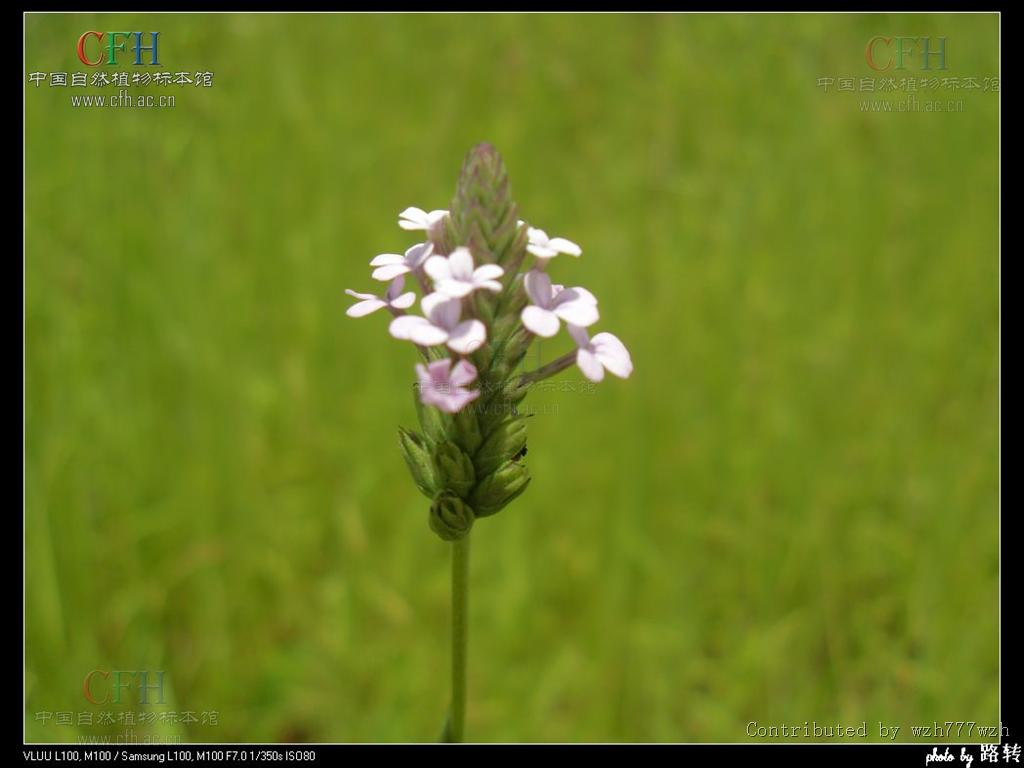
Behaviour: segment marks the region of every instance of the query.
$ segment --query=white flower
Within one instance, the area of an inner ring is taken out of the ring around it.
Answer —
[[[564,288],[560,285],[552,285],[548,275],[538,270],[532,270],[524,276],[524,287],[532,303],[523,309],[521,317],[524,326],[534,334],[547,338],[554,336],[560,327],[559,319],[577,326],[584,327],[592,325],[599,319],[596,298],[588,291],[582,287]]]
[[[460,354],[468,354],[479,348],[486,341],[486,327],[480,320],[472,319],[460,322],[461,300],[436,292],[422,298],[421,304],[425,317],[406,315],[395,318],[389,326],[389,332],[397,339],[410,340],[422,346],[430,346],[445,344],[454,351]]]
[[[406,250],[404,255],[387,253],[378,255],[371,260],[370,265],[376,267],[372,274],[373,279],[384,281],[391,280],[398,276],[413,272],[421,267],[426,260],[431,256],[433,248],[430,242],[415,245]]]
[[[425,230],[433,233],[448,214],[448,210],[434,210],[427,212],[417,207],[408,207],[399,214],[399,226],[405,230]]]
[[[630,354],[621,341],[614,335],[606,332],[598,333],[591,340],[585,329],[571,324],[567,324],[568,330],[578,346],[576,362],[583,374],[592,381],[597,382],[603,380],[605,369],[620,378],[628,378],[633,370]]]
[[[549,238],[544,230],[530,227],[527,231],[528,237],[527,251],[534,255],[543,263],[561,253],[579,257],[583,250],[575,243],[562,237]]]
[[[502,285],[496,279],[504,274],[503,268],[494,264],[485,264],[475,269],[471,252],[466,247],[458,247],[447,257],[438,255],[430,257],[424,265],[425,272],[433,279],[435,290],[453,298],[463,298],[478,289],[486,289],[496,293],[502,291]]]
[[[379,297],[373,294],[359,293],[347,288],[345,293],[362,300],[346,309],[346,314],[351,317],[362,317],[386,306],[396,309],[405,309],[411,306],[415,300],[415,293],[411,292],[402,293],[405,277],[399,274],[389,285],[383,297]]]

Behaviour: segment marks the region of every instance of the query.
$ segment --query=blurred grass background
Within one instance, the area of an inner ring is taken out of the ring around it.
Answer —
[[[630,346],[637,369],[632,380],[536,394],[528,457],[535,478],[526,496],[473,534],[469,739],[488,741],[746,741],[746,724],[829,722],[912,725],[952,719],[997,722],[998,103],[995,93],[966,93],[963,114],[862,114],[855,94],[822,93],[818,77],[869,76],[863,46],[876,33],[947,37],[950,76],[997,76],[997,16],[509,16],[29,15],[26,19],[27,70],[81,72],[74,45],[84,30],[159,30],[163,70],[212,70],[213,88],[178,90],[175,109],[73,110],[67,90],[27,86],[26,115],[25,387],[26,738],[42,742],[125,732],[123,724],[61,725],[37,713],[145,710],[88,704],[81,683],[90,669],[166,670],[166,711],[218,712],[217,723],[140,725],[134,734],[197,741],[432,741],[447,707],[448,550],[426,527],[426,504],[411,485],[395,442],[396,425],[412,425],[412,347],[389,340],[383,316],[348,320],[343,288],[370,289],[368,259],[415,242],[394,223],[403,206],[446,207],[465,151],[485,139],[503,152],[521,211],[531,222],[582,243],[585,257],[555,261],[556,276],[588,286],[602,299],[602,323]],[[565,337],[543,345],[545,359],[568,349]]]

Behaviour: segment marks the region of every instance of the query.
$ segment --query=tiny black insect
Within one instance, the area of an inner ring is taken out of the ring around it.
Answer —
[[[527,454],[527,448],[525,444],[520,451],[515,454],[512,458],[513,461],[517,461],[522,458]]]

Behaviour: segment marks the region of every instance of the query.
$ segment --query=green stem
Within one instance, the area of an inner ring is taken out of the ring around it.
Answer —
[[[466,677],[468,626],[468,604],[469,534],[453,542],[452,557],[452,651],[451,674],[452,689],[449,714],[442,737],[445,742],[461,742],[463,736],[466,700]]]
[[[520,386],[537,382],[551,377],[571,366],[576,362],[577,351],[574,350],[537,369],[528,372],[522,375],[519,381]]]

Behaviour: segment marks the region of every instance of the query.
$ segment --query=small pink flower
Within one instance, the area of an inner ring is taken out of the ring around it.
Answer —
[[[351,317],[361,317],[367,315],[384,307],[388,307],[398,310],[405,310],[415,302],[415,293],[411,292],[402,293],[405,277],[400,275],[390,283],[383,297],[379,297],[373,294],[359,293],[347,288],[345,292],[349,295],[362,300],[346,309],[346,314]]]
[[[433,249],[431,244],[427,242],[414,245],[405,251],[404,255],[387,253],[378,255],[370,262],[371,266],[376,267],[372,274],[373,279],[384,281],[418,270],[431,255]]]
[[[453,366],[450,357],[430,362],[429,365],[417,364],[416,369],[419,382],[420,398],[424,404],[432,405],[447,413],[456,413],[479,396],[480,391],[465,388],[477,378],[477,371],[469,361],[461,360]]]
[[[453,298],[463,298],[478,289],[485,289],[496,293],[502,291],[502,285],[496,280],[504,274],[504,270],[496,264],[485,264],[474,269],[473,257],[468,248],[458,247],[447,257],[438,255],[430,257],[424,265],[424,269],[434,282],[435,290]]]
[[[448,210],[434,210],[427,212],[417,207],[408,207],[400,213],[398,223],[401,228],[408,231],[419,230],[424,230],[432,235],[437,233],[448,214]]]
[[[460,322],[461,310],[461,300],[436,292],[422,298],[421,303],[425,316],[405,315],[395,318],[390,325],[389,331],[394,338],[409,340],[421,346],[432,346],[444,344],[459,354],[468,354],[479,348],[486,340],[486,327],[480,320],[472,319]]]
[[[590,326],[599,319],[596,297],[581,286],[566,289],[560,285],[552,285],[550,278],[547,274],[538,270],[532,270],[524,276],[524,287],[532,303],[522,310],[521,319],[525,327],[534,334],[547,338],[553,337],[558,332],[560,319],[572,324],[583,327]]]
[[[538,258],[542,264],[561,253],[579,257],[582,252],[580,246],[573,242],[562,237],[549,238],[544,230],[530,227],[527,231],[528,239],[527,251]]]
[[[567,324],[568,331],[575,341],[578,347],[576,362],[583,374],[591,381],[598,382],[603,379],[605,370],[621,378],[628,378],[633,370],[630,354],[621,341],[614,335],[606,332],[598,333],[591,340],[585,329],[571,324]]]

